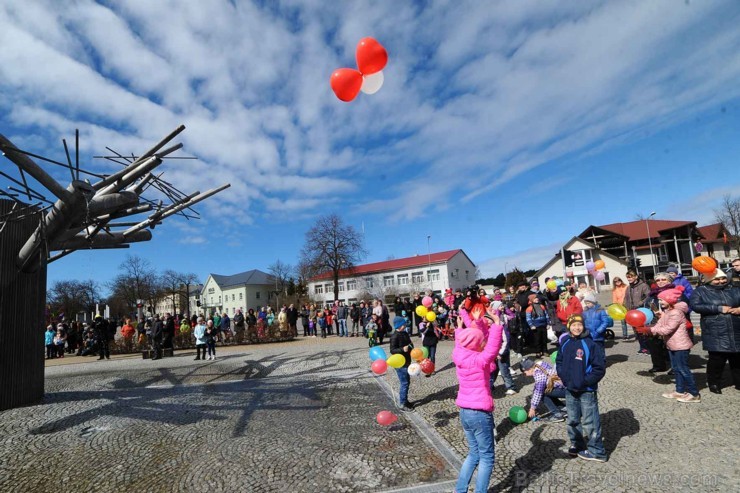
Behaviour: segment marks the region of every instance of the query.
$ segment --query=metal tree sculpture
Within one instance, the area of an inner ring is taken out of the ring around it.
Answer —
[[[125,156],[109,149],[113,156],[97,156],[120,164],[124,168],[111,174],[100,174],[79,167],[79,133],[76,134],[74,166],[65,140],[63,141],[67,164],[19,149],[4,136],[0,134],[0,152],[17,166],[18,173],[15,177],[0,168],[0,176],[10,183],[6,190],[0,191],[0,384],[5,390],[0,396],[0,410],[35,402],[42,398],[44,373],[42,328],[46,286],[46,264],[80,249],[128,248],[130,243],[151,240],[151,231],[166,218],[178,214],[189,220],[200,216],[191,206],[231,186],[227,183],[203,193],[197,192],[185,194],[153,172],[166,159],[192,159],[169,156],[183,146],[179,144],[164,147],[186,128],[181,125],[152,148],[140,156]],[[70,169],[71,181],[65,189],[31,158]],[[143,193],[150,188],[158,190],[168,199],[169,203],[144,197]],[[41,192],[29,185],[28,175],[46,190]],[[131,216],[149,213],[147,217],[131,221]],[[88,178],[80,179],[82,173]]]

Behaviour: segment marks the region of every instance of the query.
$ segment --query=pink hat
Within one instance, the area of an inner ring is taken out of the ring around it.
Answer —
[[[483,332],[479,329],[475,328],[467,328],[469,329],[460,330],[456,335],[456,337],[462,347],[473,350],[479,350],[484,340],[484,336]]]
[[[658,294],[658,298],[663,301],[664,301],[670,305],[675,305],[681,298],[683,294],[684,288],[683,286],[677,286],[677,287],[666,290]]]

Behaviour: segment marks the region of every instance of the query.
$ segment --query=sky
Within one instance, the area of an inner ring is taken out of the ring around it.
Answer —
[[[540,268],[565,242],[591,225],[630,221],[655,211],[655,218],[710,223],[723,194],[740,194],[737,162],[740,151],[740,1],[507,2],[447,1],[422,2],[226,1],[45,1],[0,0],[0,132],[23,149],[64,162],[63,138],[72,143],[79,128],[81,164],[85,168],[110,174],[121,166],[92,156],[107,154],[106,146],[125,154],[141,154],[180,124],[187,128],[175,141],[185,146],[178,154],[198,160],[168,160],[156,170],[185,193],[231,183],[231,188],[197,205],[201,220],[172,217],[153,231],[153,240],[124,250],[79,251],[48,265],[48,285],[63,279],[94,279],[103,285],[114,277],[126,255],[139,255],[159,270],[228,275],[252,269],[266,270],[275,261],[296,265],[306,232],[321,214],[335,213],[364,235],[368,262],[462,248],[487,278],[514,267]],[[355,45],[367,35],[376,38],[390,54],[382,89],[343,103],[333,95],[328,81],[335,68],[355,66]],[[70,182],[68,170],[43,167],[65,186]],[[17,174],[14,164],[1,157],[0,170]]]

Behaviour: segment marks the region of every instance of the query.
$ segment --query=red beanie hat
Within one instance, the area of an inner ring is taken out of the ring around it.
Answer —
[[[658,298],[663,301],[671,305],[675,305],[681,298],[683,294],[684,288],[683,286],[677,286],[677,287],[666,290],[658,294]]]

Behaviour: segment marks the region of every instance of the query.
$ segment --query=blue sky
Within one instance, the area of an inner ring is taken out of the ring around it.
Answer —
[[[427,234],[432,252],[462,247],[485,275],[497,275],[505,266],[540,267],[564,242],[590,225],[626,221],[655,210],[659,219],[683,219],[709,223],[722,194],[740,192],[737,164],[740,148],[740,2],[542,2],[328,2],[318,1],[248,2],[174,2],[0,1],[0,6],[0,131],[22,148],[63,161],[62,137],[73,141],[75,127],[81,130],[81,160],[86,167],[111,172],[116,166],[92,158],[108,146],[125,153],[141,153],[181,123],[188,127],[178,140],[196,161],[168,161],[158,169],[183,191],[205,190],[230,181],[232,188],[199,205],[200,222],[174,218],[154,230],[154,239],[126,250],[78,252],[49,265],[49,281],[72,278],[111,280],[126,253],[144,257],[159,269],[228,274],[255,268],[266,270],[276,259],[295,265],[307,229],[319,215],[334,212],[359,230],[364,225],[369,262],[427,253]],[[382,90],[344,104],[333,96],[328,81],[333,69],[353,66],[355,45],[364,36],[376,37],[390,53]],[[66,185],[64,170],[50,170]],[[0,169],[13,171],[12,164],[3,159]]]

